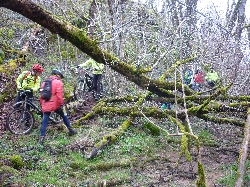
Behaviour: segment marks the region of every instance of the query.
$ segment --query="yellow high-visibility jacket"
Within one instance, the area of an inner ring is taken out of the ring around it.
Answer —
[[[96,61],[91,58],[89,59],[85,62],[79,65],[79,67],[85,67],[83,68],[89,67],[93,68],[93,74],[102,74],[102,72],[104,68],[104,64],[96,62]]]
[[[36,92],[40,89],[41,79],[38,75],[37,77],[32,75],[31,72],[26,76],[27,72],[28,72],[30,71],[25,71],[21,73],[16,80],[17,88],[19,90],[27,90],[31,89],[34,91],[32,92]]]
[[[215,72],[208,72],[205,78],[205,79],[209,81],[213,81],[216,82],[219,78],[219,77],[218,73],[214,71]]]

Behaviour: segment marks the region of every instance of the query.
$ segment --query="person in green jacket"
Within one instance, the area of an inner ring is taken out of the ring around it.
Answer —
[[[40,75],[44,70],[42,66],[38,64],[34,64],[31,71],[24,71],[18,76],[16,80],[17,88],[17,96],[14,102],[15,103],[19,102],[19,101],[23,100],[22,95],[21,95],[23,91],[28,90],[30,90],[30,92],[26,94],[29,99],[33,98],[33,92],[37,92],[40,88],[41,80]],[[15,105],[15,109],[16,108],[20,107],[20,105]]]
[[[96,61],[91,58],[90,58],[85,62],[83,63],[78,65],[77,67],[85,68],[89,67],[93,69],[93,90],[94,88],[97,92],[96,98],[95,99],[96,101],[100,100],[100,99],[102,96],[101,90],[101,86],[100,82],[101,84],[102,73],[104,68],[104,64],[96,62]]]
[[[213,88],[218,80],[219,80],[219,76],[217,72],[215,71],[213,67],[211,67],[210,70],[205,77],[206,80],[209,86]]]

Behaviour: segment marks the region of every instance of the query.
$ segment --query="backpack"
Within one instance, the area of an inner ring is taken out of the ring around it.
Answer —
[[[44,82],[44,86],[41,92],[41,95],[42,99],[46,100],[44,101],[49,101],[51,99],[52,95],[52,81],[55,79],[50,79],[43,81]]]

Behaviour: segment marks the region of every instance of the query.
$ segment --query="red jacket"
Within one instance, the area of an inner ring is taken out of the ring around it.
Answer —
[[[43,100],[40,93],[40,102],[42,107],[42,111],[45,112],[51,112],[56,110],[60,108],[64,103],[64,99],[63,83],[58,76],[53,75],[48,78],[50,79],[55,79],[52,82],[52,96],[50,100],[48,101]],[[45,83],[42,83],[41,88],[43,88]]]
[[[204,72],[199,72],[199,73],[194,75],[194,82],[199,83],[203,83],[204,81],[203,82],[204,76]]]

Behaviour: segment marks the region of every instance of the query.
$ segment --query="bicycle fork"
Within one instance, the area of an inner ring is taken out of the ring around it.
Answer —
[[[24,131],[25,130],[29,128],[28,126],[29,120],[29,115],[27,111],[28,111],[27,106],[27,102],[25,102],[23,108],[23,110],[21,114],[19,122],[21,123],[20,126],[21,124],[21,129],[22,127]]]

